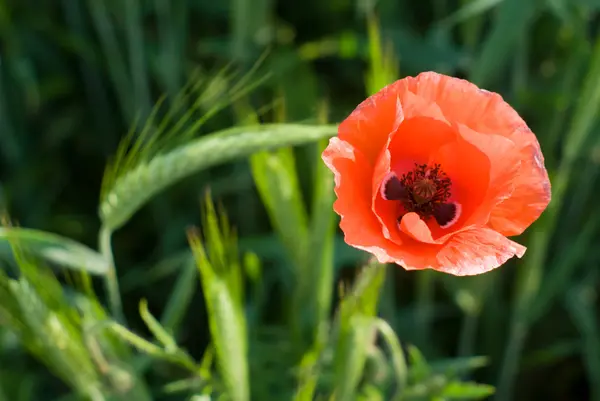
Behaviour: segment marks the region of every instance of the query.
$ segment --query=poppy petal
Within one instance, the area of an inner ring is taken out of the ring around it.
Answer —
[[[404,120],[396,132],[393,133],[387,146],[387,150],[391,156],[390,159],[391,169],[398,170],[403,161],[409,161],[409,166],[412,170],[415,162],[420,163],[427,163],[430,154],[442,146],[456,140],[458,136],[457,132],[453,127],[446,123],[430,117],[412,117],[414,118]],[[396,171],[399,175],[402,172]]]
[[[381,263],[391,262],[396,259],[388,255],[388,249],[393,249],[396,245],[382,236],[380,223],[372,212],[371,205],[371,188],[370,181],[372,169],[366,157],[359,151],[355,149],[348,143],[335,137],[330,139],[329,145],[323,153],[322,157],[327,166],[333,171],[335,178],[335,191],[337,198],[334,204],[334,210],[341,218],[340,226],[345,235],[345,242],[354,247],[374,254]]]
[[[439,107],[447,121],[463,124],[479,132],[497,134],[509,137],[517,128],[526,127],[526,124],[514,109],[498,94],[480,88],[468,81],[461,79],[432,72],[424,72],[413,78],[407,78],[407,89],[428,102],[435,102]],[[521,138],[528,140],[538,140],[534,138]]]
[[[467,226],[471,216],[477,213],[488,191],[490,171],[491,167],[489,158],[476,147],[466,140],[459,140],[443,146],[431,155],[430,164],[438,163],[451,180],[451,202],[458,202],[461,206],[461,213],[452,225],[442,228],[435,220],[427,221],[433,236],[439,244],[445,242],[449,236]]]
[[[536,220],[546,208],[551,199],[551,190],[547,172],[544,166],[543,157],[538,145],[532,144],[521,150],[521,164],[520,173],[513,182],[514,188],[511,196],[497,205],[491,212],[489,223],[490,227],[507,236],[519,235]]]
[[[521,159],[520,173],[513,183],[514,189],[511,197],[503,201],[494,208],[489,218],[489,225],[504,235],[519,235],[539,217],[551,200],[551,189],[539,143],[535,135],[515,110],[498,94],[480,88],[468,81],[432,72],[424,72],[415,77],[406,78],[406,88],[428,102],[436,102],[447,120],[464,125],[480,133],[501,135],[510,139],[515,144]]]
[[[436,270],[459,276],[472,275],[476,275],[490,271],[503,264],[514,256],[521,258],[526,251],[525,247],[507,238],[495,231],[487,228],[476,228],[457,233],[450,238],[443,246],[436,256],[439,266]]]
[[[521,172],[521,159],[514,143],[506,137],[492,134],[483,134],[476,132],[468,127],[460,124],[458,128],[461,138],[465,140],[474,146],[488,158],[490,167],[489,174],[489,181],[485,198],[478,208],[476,213],[471,214],[465,224],[468,225],[484,225],[489,221],[490,215],[494,207],[505,199],[509,198],[513,192],[514,188],[514,184]]]
[[[417,213],[411,212],[402,216],[400,223],[400,229],[414,240],[425,243],[435,243],[430,229]]]
[[[377,162],[373,176],[372,189],[372,209],[382,226],[382,232],[385,238],[398,243],[403,242],[398,227],[399,208],[402,206],[397,202],[391,202],[384,200],[381,187],[393,173],[398,177],[414,168],[415,163],[427,163],[431,152],[449,143],[456,142],[457,136],[456,130],[446,123],[430,117],[416,117],[404,120],[397,130],[391,135],[385,150],[381,154]]]
[[[370,252],[382,263],[394,262],[408,270],[433,269],[455,275],[471,275],[484,273],[499,266],[514,256],[521,257],[526,249],[505,236],[519,234],[539,216],[550,200],[550,185],[537,139],[515,110],[497,94],[486,91],[467,81],[430,72],[397,81],[361,103],[339,127],[337,138],[332,139],[323,154],[324,161],[335,174],[335,190],[337,198],[333,208],[341,217],[340,226],[349,245]],[[400,176],[413,169],[415,163],[438,164],[451,181],[450,196],[443,204],[432,205],[433,216],[423,218],[415,213],[407,213],[402,200],[408,190],[402,187]]]
[[[442,111],[437,103],[424,98],[424,97],[419,96],[408,90],[407,85],[393,87],[397,92],[402,104],[404,118],[407,119],[415,117],[428,117],[443,122],[448,123],[448,122]]]
[[[369,162],[374,165],[381,151],[385,146],[391,133],[395,132],[404,118],[402,107],[399,99],[393,89],[392,84],[361,103],[355,109],[338,127],[338,137],[361,151]]]

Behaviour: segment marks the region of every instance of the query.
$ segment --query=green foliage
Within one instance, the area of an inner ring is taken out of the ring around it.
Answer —
[[[215,350],[220,373],[224,386],[224,391],[232,401],[242,401],[249,400],[249,390],[247,329],[243,311],[243,302],[244,294],[242,286],[243,272],[237,257],[235,238],[231,233],[226,219],[219,220],[211,200],[207,194],[205,201],[205,209],[204,218],[205,236],[204,245],[198,235],[190,233],[189,238],[199,271],[209,316],[209,325]]]
[[[48,261],[73,269],[81,269],[91,274],[104,275],[109,268],[103,258],[95,251],[70,239],[57,235],[37,230],[12,227],[0,227],[0,239],[2,242],[5,259],[11,259],[12,253],[9,245],[11,241],[18,241],[21,247],[25,247],[30,251]]]

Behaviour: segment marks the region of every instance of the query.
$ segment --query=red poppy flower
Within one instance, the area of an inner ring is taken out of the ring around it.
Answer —
[[[337,198],[333,208],[341,217],[340,226],[349,245],[373,253],[381,263],[394,262],[409,270],[429,268],[456,275],[475,275],[494,269],[514,256],[521,257],[527,248],[507,238],[521,233],[538,218],[551,200],[550,185],[539,144],[534,134],[516,112],[497,94],[480,89],[467,81],[430,72],[397,81],[361,103],[339,127],[338,136],[331,139],[322,158],[335,175],[335,190]]]

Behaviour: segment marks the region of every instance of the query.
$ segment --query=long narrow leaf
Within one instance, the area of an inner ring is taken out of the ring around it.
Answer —
[[[293,124],[275,124],[253,127],[242,127],[230,129],[202,137],[167,153],[157,156],[150,161],[138,166],[116,181],[115,185],[108,190],[100,206],[100,215],[105,224],[114,231],[125,223],[140,208],[156,194],[186,177],[212,166],[250,155],[258,151],[307,143],[335,135],[337,130],[337,126],[308,126]]]
[[[91,274],[102,275],[107,272],[108,266],[105,260],[100,254],[88,247],[70,239],[51,233],[33,229],[13,227],[0,227],[0,246],[3,242],[16,241],[20,247],[24,247],[29,251],[51,262],[76,270],[83,270]]]

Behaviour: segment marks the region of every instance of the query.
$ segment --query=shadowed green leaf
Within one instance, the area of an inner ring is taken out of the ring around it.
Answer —
[[[16,227],[0,227],[0,245],[4,242],[15,241],[20,246],[50,262],[66,267],[77,270],[83,270],[91,274],[102,275],[106,273],[108,269],[106,261],[100,254],[84,245],[70,239],[55,234],[33,229],[20,228]],[[6,248],[8,258],[10,254],[10,248]]]

